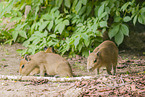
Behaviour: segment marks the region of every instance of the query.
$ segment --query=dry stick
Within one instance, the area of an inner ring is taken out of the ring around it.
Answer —
[[[87,76],[77,77],[63,78],[48,77],[43,77],[29,76],[19,76],[11,75],[13,76],[7,75],[0,75],[0,79],[5,80],[9,80],[24,81],[39,80],[45,80],[46,79],[51,82],[70,82],[77,81],[86,80],[95,79],[98,77],[96,76]]]

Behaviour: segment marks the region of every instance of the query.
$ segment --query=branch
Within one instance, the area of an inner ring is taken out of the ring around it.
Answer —
[[[21,76],[11,75],[13,76],[7,75],[0,75],[0,79],[5,80],[9,80],[24,81],[38,80],[42,80],[46,79],[51,82],[71,82],[85,80],[95,79],[98,77],[96,76],[87,76],[77,77],[63,78],[65,77],[61,78],[49,77],[43,77],[29,76]]]

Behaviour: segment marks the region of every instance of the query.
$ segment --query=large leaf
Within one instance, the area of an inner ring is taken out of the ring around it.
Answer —
[[[69,20],[64,20],[63,23],[65,25],[69,25]]]
[[[142,7],[140,10],[141,13],[144,13],[145,11],[145,7]]]
[[[47,28],[49,31],[52,29],[53,25],[53,20],[51,21],[50,22]]]
[[[62,24],[58,24],[59,27],[58,30],[61,35],[63,30],[64,30],[65,26],[63,23]]]
[[[65,6],[69,8],[70,8],[71,3],[70,0],[65,0]]]
[[[82,36],[84,40],[84,44],[85,42],[86,47],[88,47],[90,42],[89,39],[88,35],[84,33],[83,32]]]
[[[122,11],[125,11],[130,4],[132,2],[128,2],[124,4],[121,8]]]
[[[26,32],[24,31],[18,31],[19,35],[25,38],[27,38]]]
[[[60,7],[63,1],[64,0],[55,0],[55,4],[59,7]]]
[[[98,16],[99,18],[104,11],[104,4],[102,4],[98,10]]]
[[[135,25],[137,20],[137,17],[139,16],[136,15],[133,20],[133,24]]]
[[[83,5],[86,5],[87,4],[87,0],[82,0]]]
[[[75,9],[78,14],[79,9],[80,10],[82,6],[82,1],[80,0],[79,1],[76,6]]]
[[[142,24],[145,24],[145,15],[144,17],[145,14],[142,14],[138,16],[138,22]]]
[[[15,42],[18,36],[18,31],[14,31],[13,30],[12,35],[14,42]]]
[[[43,29],[48,25],[49,21],[46,21],[42,22],[42,23],[39,27],[39,31],[45,30]]]
[[[123,18],[124,23],[125,22],[129,22],[131,19],[131,17],[127,16]]]
[[[122,18],[119,16],[115,16],[114,18],[114,22],[120,22]]]
[[[123,35],[129,36],[129,31],[128,27],[124,24],[121,24],[120,29],[121,33],[125,34]]]
[[[76,48],[79,43],[80,39],[79,35],[75,40],[74,42],[75,48]]]
[[[123,42],[124,36],[122,32],[120,30],[115,36],[115,41],[117,44],[118,45],[119,45]]]
[[[115,25],[110,29],[108,34],[110,39],[115,36],[118,32],[120,28],[120,25],[118,24],[116,25]]]
[[[102,21],[98,24],[100,24],[100,27],[107,27],[107,21]]]
[[[15,1],[16,0],[10,0],[7,6],[5,7],[4,8],[1,13],[0,15],[0,19],[7,11],[7,13],[11,12],[9,11],[12,10],[13,5]]]

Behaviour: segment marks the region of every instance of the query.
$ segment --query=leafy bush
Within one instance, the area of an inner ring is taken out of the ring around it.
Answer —
[[[63,54],[67,52],[71,55],[80,54],[84,56],[88,56],[88,51],[93,49],[102,42],[102,35],[106,30],[110,39],[114,39],[118,46],[121,44],[125,36],[129,36],[129,29],[127,24],[133,22],[134,26],[138,22],[145,25],[145,2],[141,3],[134,0],[131,1],[121,0],[107,0],[54,0],[9,0],[9,3],[5,2],[1,2],[0,5],[1,9],[0,10],[0,18],[4,19],[5,18],[10,18],[10,22],[15,22],[14,27],[10,28],[7,31],[4,25],[1,27],[0,40],[6,40],[6,43],[19,42],[23,43],[24,46],[29,48],[21,52],[22,54],[29,53],[33,54],[37,52],[41,49],[46,46],[54,46],[57,50],[57,52]],[[32,7],[26,18],[24,18],[25,8],[28,5]]]

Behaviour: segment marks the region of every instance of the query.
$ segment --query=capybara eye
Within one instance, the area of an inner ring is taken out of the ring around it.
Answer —
[[[24,65],[22,65],[22,70],[24,67]]]
[[[94,62],[95,63],[98,61],[95,59]]]

